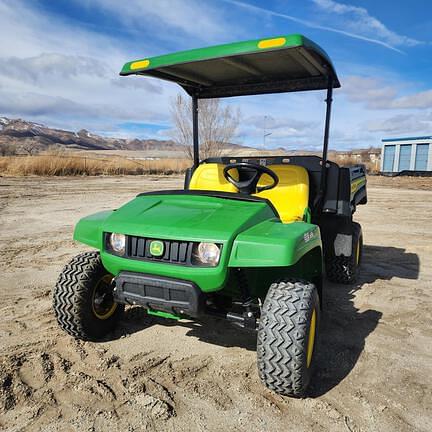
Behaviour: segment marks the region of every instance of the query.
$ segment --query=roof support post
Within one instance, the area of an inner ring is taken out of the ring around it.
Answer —
[[[323,142],[322,163],[320,183],[320,187],[315,204],[316,207],[321,207],[325,196],[326,191],[327,179],[327,164],[328,150],[329,134],[331,114],[333,87],[333,76],[330,74],[328,78],[327,94],[325,102],[326,102],[326,114],[325,119],[324,138]]]
[[[332,100],[333,88],[333,77],[330,75],[328,79],[328,84],[326,101],[326,111],[325,126],[324,133],[323,152],[322,157],[323,161],[327,162],[328,145],[329,137],[329,133],[331,114],[331,109],[333,98]]]
[[[199,158],[199,139],[198,116],[198,99],[195,93],[192,96],[192,124],[193,146],[193,167],[194,169],[198,167],[200,161]]]

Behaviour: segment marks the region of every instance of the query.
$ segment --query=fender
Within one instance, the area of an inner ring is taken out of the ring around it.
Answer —
[[[319,226],[300,221],[287,224],[283,224],[277,219],[270,219],[252,227],[238,235],[234,242],[229,262],[229,267],[285,267],[293,265],[306,254],[313,249],[317,247],[322,248],[321,236]]]
[[[107,211],[102,211],[80,219],[76,225],[74,230],[73,239],[79,242],[87,245],[99,250],[103,250],[103,225],[106,220],[114,211],[112,209]]]

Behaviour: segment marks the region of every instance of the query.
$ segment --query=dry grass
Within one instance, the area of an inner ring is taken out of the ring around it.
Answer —
[[[183,159],[133,160],[115,157],[105,158],[92,158],[51,154],[20,157],[14,156],[0,157],[0,174],[4,175],[19,176],[37,175],[42,176],[69,176],[88,175],[92,176],[101,175],[129,175],[158,174],[165,175],[181,173],[190,165],[190,161]]]
[[[365,165],[366,169],[369,174],[376,174],[380,172],[380,168],[379,163],[370,161],[371,160],[363,160],[359,161],[359,159],[354,156],[343,156],[345,157],[331,158],[329,159],[332,160],[336,162],[339,166],[351,166],[361,164]]]
[[[183,173],[192,163],[184,158],[165,158],[153,160],[139,160],[116,156],[99,157],[95,154],[85,156],[74,154],[65,154],[65,152],[52,152],[48,153],[30,156],[8,156],[0,157],[0,175],[21,176],[35,175],[44,176],[71,176],[88,175],[92,176],[103,175],[140,175],[144,174],[161,175],[166,175]],[[359,162],[357,158],[349,156],[341,158],[331,158],[340,166],[349,166],[362,163],[366,166],[368,173],[373,174],[379,172],[379,165],[370,161]]]

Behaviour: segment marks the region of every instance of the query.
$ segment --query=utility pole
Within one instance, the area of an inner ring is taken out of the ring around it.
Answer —
[[[263,139],[263,150],[265,149],[266,143],[266,137],[271,135],[272,134],[271,132],[269,133],[266,132],[266,123],[267,117],[265,114],[264,118],[264,122]]]

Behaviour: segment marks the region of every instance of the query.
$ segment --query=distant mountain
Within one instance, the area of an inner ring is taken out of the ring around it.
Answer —
[[[11,119],[4,117],[0,117],[0,154],[23,153],[33,154],[47,149],[52,146],[67,148],[73,150],[115,150],[144,151],[183,152],[184,148],[171,140],[110,138],[97,135],[83,129],[75,132],[52,128],[41,124],[20,119]],[[287,155],[306,154],[315,154],[320,155],[322,151],[310,151],[302,149],[289,149],[282,147],[266,150],[230,143],[227,147],[227,152],[234,155],[238,153],[254,155],[258,153]],[[351,152],[338,152],[330,149],[329,156],[338,153],[344,154],[353,153],[358,154],[362,152],[375,150],[376,149],[360,150],[355,149]]]
[[[93,134],[84,129],[77,132],[68,131],[59,129],[50,128],[38,123],[27,121],[20,119],[9,119],[4,117],[0,117],[0,144],[16,147],[17,149],[30,148],[35,152],[44,150],[51,146],[64,146],[68,148],[79,150],[181,150],[177,144],[170,140],[162,140],[148,139],[144,140],[138,139],[109,138]]]

